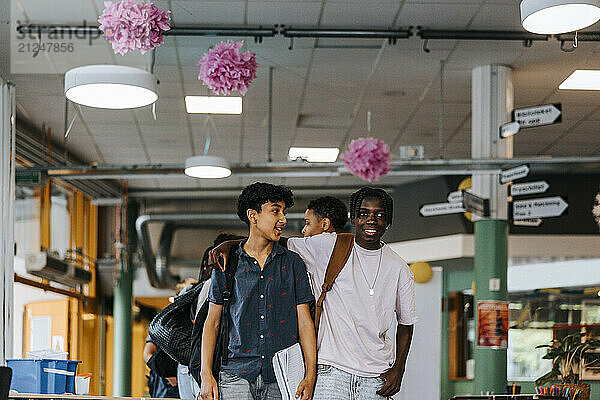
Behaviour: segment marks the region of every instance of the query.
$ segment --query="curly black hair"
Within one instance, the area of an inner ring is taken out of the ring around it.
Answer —
[[[237,206],[237,214],[239,218],[249,226],[250,224],[247,215],[247,209],[253,209],[260,213],[262,205],[268,202],[278,202],[283,201],[286,207],[289,208],[294,205],[294,199],[292,191],[288,188],[281,185],[277,185],[261,182],[257,182],[244,188],[238,199]]]
[[[310,210],[321,218],[327,218],[330,220],[333,227],[336,232],[341,233],[348,220],[348,210],[345,204],[340,200],[331,196],[324,196],[311,201],[306,208]]]
[[[363,200],[366,198],[376,198],[382,201],[386,218],[387,226],[392,225],[393,215],[393,200],[391,196],[381,188],[363,187],[351,195],[350,200],[350,218],[355,220]]]

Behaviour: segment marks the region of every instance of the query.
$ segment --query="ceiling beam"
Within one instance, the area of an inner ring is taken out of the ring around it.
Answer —
[[[529,166],[532,174],[581,174],[600,173],[600,157],[560,157],[556,158],[523,158],[501,159],[462,159],[398,160],[392,162],[392,169],[388,176],[430,176],[484,174],[499,174],[501,170],[525,164]],[[151,164],[147,165],[55,166],[39,166],[23,168],[27,170],[46,171],[50,178],[59,178],[64,180],[135,179],[172,177],[179,178],[183,176],[184,165],[180,164]],[[342,162],[328,163],[288,162],[273,162],[271,163],[254,163],[232,164],[232,176],[237,177],[316,177],[339,176],[350,174]]]

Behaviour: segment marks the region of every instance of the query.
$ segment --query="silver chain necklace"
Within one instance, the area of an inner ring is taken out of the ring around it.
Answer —
[[[381,247],[380,246],[380,251],[378,265],[375,278],[372,285],[370,285],[362,267],[360,259],[356,254],[358,252],[354,251],[353,254],[352,263],[354,268],[354,262],[355,254],[358,261],[359,267],[366,283],[369,288],[369,295],[372,296],[374,295],[374,287],[376,283],[379,274],[381,262],[382,254],[384,243],[380,243]]]

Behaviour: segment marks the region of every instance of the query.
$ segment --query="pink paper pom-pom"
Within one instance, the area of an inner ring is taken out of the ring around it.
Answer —
[[[134,0],[123,0],[116,3],[108,1],[104,3],[105,8],[98,20],[100,24],[99,28],[110,42],[113,48],[114,52],[123,55],[128,52],[136,49],[140,50],[142,54],[155,48],[163,43],[162,33],[166,31],[170,30],[170,11],[161,9],[152,4],[148,4]]]
[[[256,61],[256,54],[250,51],[240,53],[240,50],[243,45],[243,41],[232,41],[228,42],[220,42],[206,53],[198,63],[200,67],[198,78],[216,94],[221,94],[226,95],[236,89],[240,94],[245,95],[251,82],[255,78],[258,65]]]
[[[376,180],[390,172],[391,168],[391,162],[390,149],[383,141],[372,138],[361,138],[352,141],[348,147],[348,151],[341,155],[341,159],[352,174],[362,179],[370,182]]]

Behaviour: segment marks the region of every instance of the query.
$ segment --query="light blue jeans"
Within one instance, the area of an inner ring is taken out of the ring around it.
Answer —
[[[254,383],[249,382],[243,378],[235,376],[226,372],[222,371],[220,373],[219,386],[220,400],[281,400],[282,397],[279,389],[277,383],[265,384],[261,375],[259,375]]]
[[[387,398],[376,393],[383,385],[383,380],[377,377],[373,378],[362,377],[351,374],[336,368],[332,366],[319,364],[317,370],[317,377],[313,400],[381,400]]]
[[[187,366],[178,363],[177,376],[178,387],[180,399],[191,400],[195,400],[199,392],[199,388],[193,377],[191,375]]]

